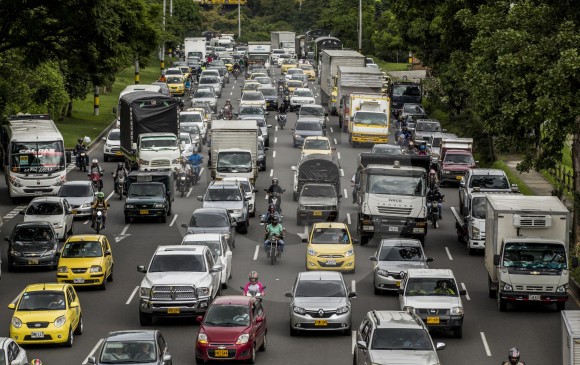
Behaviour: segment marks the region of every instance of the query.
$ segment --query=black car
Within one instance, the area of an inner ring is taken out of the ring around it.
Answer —
[[[128,177],[128,194],[125,202],[124,209],[125,223],[129,223],[136,218],[159,218],[163,224],[166,222],[166,217],[172,215],[172,202],[174,201],[175,185],[172,171],[153,171],[149,172],[133,171]]]
[[[56,269],[58,261],[57,253],[59,248],[58,243],[58,238],[52,226],[49,222],[27,222],[17,224],[13,229],[10,236],[4,238],[8,243],[8,270],[11,271],[18,267],[44,267]]]
[[[90,364],[131,364],[138,365],[142,364],[161,365],[172,365],[172,358],[168,349],[167,342],[159,330],[127,330],[123,331],[110,332],[104,340],[95,356],[89,356],[86,361]]]
[[[279,106],[278,97],[278,92],[276,88],[272,86],[262,86],[258,88],[258,91],[261,91],[266,101],[266,109],[269,110],[278,110]]]
[[[199,208],[194,211],[190,220],[189,225],[182,224],[182,227],[187,229],[186,234],[211,233],[217,233],[224,234],[230,247],[235,247],[235,235],[237,224],[226,208]]]
[[[317,221],[337,221],[339,214],[339,209],[341,194],[338,194],[334,185],[327,183],[306,183],[303,187],[300,193],[297,214],[297,225],[302,225],[304,221],[310,222]]]

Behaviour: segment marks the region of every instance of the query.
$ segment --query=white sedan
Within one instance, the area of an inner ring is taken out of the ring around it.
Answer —
[[[28,365],[28,360],[26,351],[10,338],[4,337],[0,337],[0,365]]]
[[[56,234],[57,233],[59,238],[65,241],[69,236],[73,234],[73,216],[71,207],[66,198],[58,197],[38,197],[33,199],[25,209],[20,213],[24,215],[24,222],[37,222],[42,221],[51,223]]]
[[[248,208],[250,217],[255,217],[256,203],[255,205],[256,197],[256,192],[258,191],[252,184],[248,178],[240,177],[226,177],[222,179],[225,181],[231,181],[238,182],[244,190],[246,200],[248,201]]]
[[[221,276],[221,285],[223,289],[227,288],[228,286],[227,282],[231,276],[232,260],[232,253],[227,242],[225,235],[217,233],[204,234],[187,234],[183,239],[181,245],[200,245],[207,246],[211,252],[214,258],[214,261],[222,265]]]
[[[313,93],[310,89],[306,88],[296,88],[290,98],[290,109],[291,111],[299,109],[302,105],[311,104],[315,104],[315,98]]]

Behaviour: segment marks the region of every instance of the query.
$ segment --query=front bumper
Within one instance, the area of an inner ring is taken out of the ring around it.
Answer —
[[[463,323],[463,315],[451,315],[447,314],[443,315],[438,315],[418,314],[429,329],[451,329],[455,328],[462,327]]]
[[[447,170],[450,172],[446,173],[445,172],[445,168],[443,168],[440,175],[440,182],[455,182],[459,183],[462,178],[463,178],[466,172],[467,171],[459,171]]]
[[[117,158],[121,159],[125,157],[124,156],[122,152],[120,150],[118,146],[114,147],[106,147],[105,145],[103,153],[104,155],[105,156],[109,158]]]
[[[92,216],[92,209],[90,206],[81,208],[80,206],[71,206],[73,214],[73,217],[81,217]]]
[[[58,259],[56,256],[38,257],[32,257],[16,256],[10,255],[9,258],[10,264],[15,267],[38,267],[51,268],[57,265]]]
[[[347,313],[338,315],[336,314],[331,314],[330,316],[324,315],[321,318],[317,313],[312,316],[309,314],[302,315],[292,312],[290,323],[291,328],[302,331],[327,331],[348,330],[351,326],[351,313],[349,309]],[[318,309],[311,311],[314,312],[318,312]]]
[[[97,272],[91,273],[89,268],[83,273],[72,273],[70,267],[67,273],[57,273],[57,283],[63,283],[72,284],[75,286],[94,286],[101,285],[105,279],[105,272]]]
[[[297,216],[298,220],[309,221],[336,221],[338,217],[338,211],[332,210],[317,210],[297,209]]]
[[[277,110],[279,106],[278,100],[267,100],[266,103],[266,109],[269,110]]]
[[[148,299],[140,298],[139,312],[144,314],[151,315],[158,317],[193,317],[206,312],[210,302],[210,297],[205,297],[195,300],[186,302],[180,301],[153,301]]]
[[[247,344],[239,345],[229,343],[227,344],[216,343],[202,344],[196,343],[196,357],[207,361],[212,360],[244,360],[252,358],[252,348],[254,344],[251,340]]]
[[[32,328],[28,328],[28,325],[23,321],[21,328],[16,328],[10,325],[9,335],[13,340],[19,344],[40,344],[63,343],[67,341],[68,339],[70,324],[68,321],[63,326],[56,328],[53,323],[48,323],[48,327]],[[34,332],[36,338],[32,338]]]
[[[373,143],[377,144],[381,143],[384,144],[388,143],[388,136],[376,135],[378,136],[364,135],[359,135],[353,134],[351,138],[352,141],[358,143]]]
[[[165,215],[167,211],[163,208],[158,208],[136,209],[129,209],[125,208],[124,213],[125,217],[137,218],[148,217],[160,217]]]
[[[399,274],[389,275],[390,276],[385,276],[378,274],[377,270],[375,270],[374,275],[374,285],[376,289],[385,290],[392,290],[394,291],[400,289],[401,278]]]
[[[509,301],[507,302],[518,303],[532,303],[549,304],[553,304],[559,302],[566,302],[569,297],[567,293],[538,292],[513,292],[499,291],[498,296],[502,299]]]
[[[474,249],[480,250],[484,250],[485,248],[485,240],[479,240],[469,239],[467,244],[469,248]]]
[[[325,255],[328,256],[339,256],[337,257],[329,257],[313,256],[306,254],[306,266],[307,270],[318,270],[339,271],[352,272],[355,268],[355,255],[345,257],[342,255]]]
[[[364,220],[361,224],[362,232],[371,235],[375,233],[396,235],[405,237],[424,236],[427,234],[427,222],[426,218],[413,220],[409,219],[392,217],[385,217],[377,216],[370,220]]]

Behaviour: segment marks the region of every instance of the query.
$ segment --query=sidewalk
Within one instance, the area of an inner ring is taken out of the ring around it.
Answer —
[[[530,170],[529,172],[520,173],[516,168],[517,164],[521,161],[521,157],[517,155],[504,155],[506,156],[501,156],[501,158],[512,172],[514,174],[518,176],[536,195],[540,195],[549,196],[554,188],[540,173],[534,170]]]

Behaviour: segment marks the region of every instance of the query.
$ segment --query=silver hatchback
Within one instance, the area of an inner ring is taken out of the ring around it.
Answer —
[[[356,293],[348,289],[340,272],[311,271],[299,273],[292,290],[284,295],[291,298],[290,307],[290,333],[293,337],[301,331],[340,331],[345,335],[350,335],[352,306],[351,299],[356,297]]]

